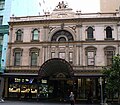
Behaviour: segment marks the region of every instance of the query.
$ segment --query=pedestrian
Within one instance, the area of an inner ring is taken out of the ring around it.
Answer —
[[[73,92],[71,92],[69,98],[70,96],[70,101],[71,105],[74,105],[75,101]]]

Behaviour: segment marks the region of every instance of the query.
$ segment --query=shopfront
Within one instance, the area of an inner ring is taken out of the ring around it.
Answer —
[[[5,98],[17,99],[22,100],[26,100],[31,99],[40,100],[49,99],[61,101],[68,101],[70,92],[73,91],[75,95],[75,99],[79,101],[83,100],[88,101],[92,99],[92,100],[97,101],[95,100],[100,101],[100,77],[103,75],[77,75],[76,77],[74,73],[73,75],[73,70],[70,64],[64,60],[59,58],[55,58],[47,61],[42,65],[38,73],[34,74],[12,73],[4,73],[3,75],[5,79]]]

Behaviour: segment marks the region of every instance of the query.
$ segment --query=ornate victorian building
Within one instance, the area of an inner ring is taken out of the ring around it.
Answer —
[[[119,53],[120,53],[120,13],[109,13],[105,14],[99,13],[95,14],[91,13],[81,13],[79,10],[75,13],[63,2],[58,4],[52,13],[47,12],[42,16],[11,17],[9,24],[10,26],[9,34],[9,38],[7,60],[7,64],[6,73],[4,73],[5,81],[5,97],[13,98],[39,98],[66,99],[70,91],[74,91],[76,100],[86,100],[88,97],[92,96],[94,100],[99,100],[100,94],[100,77],[104,77],[101,71],[103,67],[111,65],[113,55]],[[111,98],[111,95],[108,96]],[[104,87],[104,81],[103,84]]]

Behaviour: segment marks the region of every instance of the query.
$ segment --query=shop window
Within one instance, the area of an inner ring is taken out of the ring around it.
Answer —
[[[38,29],[34,29],[32,32],[32,41],[38,41],[39,39],[39,33]]]
[[[16,41],[22,41],[22,35],[23,33],[21,29],[19,29],[18,31],[17,29],[16,36]]]

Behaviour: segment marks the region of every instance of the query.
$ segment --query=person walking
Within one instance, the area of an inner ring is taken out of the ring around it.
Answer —
[[[70,96],[70,101],[71,105],[74,105],[75,101],[73,92],[71,92],[69,98]]]

